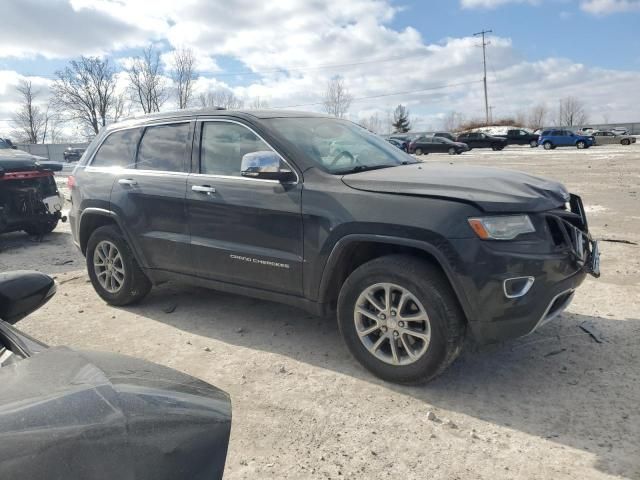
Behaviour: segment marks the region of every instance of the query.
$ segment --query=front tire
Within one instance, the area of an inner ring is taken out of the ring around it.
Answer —
[[[117,306],[129,305],[139,301],[150,291],[152,284],[140,268],[130,247],[117,227],[113,225],[106,225],[95,230],[89,239],[86,251],[86,260],[89,277],[98,295],[109,304]]]
[[[358,267],[347,279],[341,289],[338,301],[338,324],[345,343],[353,355],[361,364],[375,375],[387,381],[405,384],[411,384],[427,382],[446,369],[458,356],[462,348],[465,332],[465,317],[446,278],[436,267],[415,257],[404,255],[390,255],[372,260]]]
[[[631,143],[629,139],[623,139],[621,142],[621,144],[626,146],[631,144],[629,143]]]
[[[455,148],[454,147],[450,147],[448,151],[449,155],[455,155],[457,152]]]
[[[415,154],[417,155],[421,155],[423,154],[423,150],[420,148],[416,148],[415,150]]]
[[[554,148],[553,144],[551,142],[547,141],[543,143],[543,146],[545,150],[550,150]]]
[[[586,142],[582,141],[578,141],[576,144],[576,147],[579,149],[583,149],[587,148]]]
[[[530,143],[530,147],[533,148],[537,148],[538,146],[538,141],[534,140],[533,139]]]
[[[29,235],[36,236],[41,236],[50,233],[54,231],[58,224],[58,220],[59,219],[55,218],[51,220],[47,220],[40,223],[31,225],[23,230]]]

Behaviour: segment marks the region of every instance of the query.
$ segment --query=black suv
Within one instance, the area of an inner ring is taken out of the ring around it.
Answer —
[[[468,145],[469,149],[478,148],[492,148],[495,152],[504,149],[507,145],[507,139],[486,134],[481,132],[467,132],[457,135],[456,142],[464,143]]]
[[[511,171],[446,164],[423,164],[379,137],[348,121],[303,112],[203,110],[156,114],[111,125],[96,136],[69,181],[72,186],[71,226],[76,244],[86,256],[89,275],[98,294],[111,305],[125,305],[142,299],[154,284],[176,279],[212,288],[295,305],[320,315],[337,313],[339,328],[349,349],[362,364],[383,379],[406,383],[425,381],[438,374],[458,356],[467,332],[482,344],[528,334],[564,310],[588,272],[598,274],[598,247],[590,238],[581,201],[558,183]]]

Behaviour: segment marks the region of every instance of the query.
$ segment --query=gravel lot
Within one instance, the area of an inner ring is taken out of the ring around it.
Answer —
[[[387,478],[427,479],[590,479],[621,478],[640,479],[640,245],[602,241],[602,278],[586,280],[568,311],[527,338],[475,351],[467,350],[451,368],[428,386],[408,388],[387,384],[372,377],[351,358],[341,341],[334,320],[321,320],[286,306],[178,285],[168,285],[154,290],[139,307],[109,308],[96,296],[85,274],[83,257],[73,247],[67,223],[37,244],[21,233],[0,236],[0,270],[33,268],[56,275],[60,291],[50,303],[19,325],[24,331],[50,344],[121,352],[163,364],[199,377],[230,392],[233,402],[233,425],[225,479]],[[511,146],[502,152],[474,151],[459,156],[429,155],[422,160],[508,167],[560,180],[585,199],[592,231],[597,238],[640,243],[640,147],[597,147],[584,151],[566,148],[549,151]],[[602,336],[600,344],[578,327],[585,322]]]

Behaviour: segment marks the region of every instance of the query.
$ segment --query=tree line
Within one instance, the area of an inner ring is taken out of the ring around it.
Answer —
[[[12,134],[17,141],[27,143],[64,142],[62,125],[76,124],[83,137],[89,138],[97,134],[102,127],[130,115],[134,111],[145,113],[159,112],[171,98],[179,109],[195,107],[221,107],[227,109],[247,108],[252,109],[268,108],[268,102],[258,97],[247,99],[238,98],[229,88],[217,88],[194,96],[197,60],[193,50],[184,47],[174,50],[166,69],[157,49],[150,45],[130,61],[120,73],[108,58],[84,57],[70,61],[65,68],[56,72],[49,94],[35,87],[29,79],[22,80],[17,87],[20,99],[12,120],[14,127]],[[575,97],[570,96],[560,100],[555,117],[545,104],[533,106],[528,112],[521,112],[513,117],[495,119],[491,124],[527,127],[536,130],[549,122],[561,126],[583,125],[589,121],[584,104]],[[375,133],[405,133],[412,130],[410,112],[406,106],[399,105],[383,114],[377,112],[359,119],[359,124]],[[339,118],[345,118],[354,99],[341,76],[335,76],[328,81],[321,102],[326,113]],[[458,131],[484,126],[486,122],[475,119],[466,120],[462,113],[451,111],[442,118],[442,129],[449,131]],[[118,93],[117,86],[123,75],[127,89]],[[39,99],[48,95],[51,99],[44,105]]]

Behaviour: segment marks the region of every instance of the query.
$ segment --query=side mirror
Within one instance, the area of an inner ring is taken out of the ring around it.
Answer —
[[[289,167],[283,162],[278,154],[272,151],[259,151],[246,154],[242,157],[241,166],[241,175],[247,177],[259,179],[265,179],[286,182],[294,181],[296,177]]]
[[[0,318],[8,323],[13,324],[25,317],[39,308],[52,298],[56,291],[56,286],[54,280],[50,277],[42,273],[33,271],[14,271],[16,272],[0,273]]]

